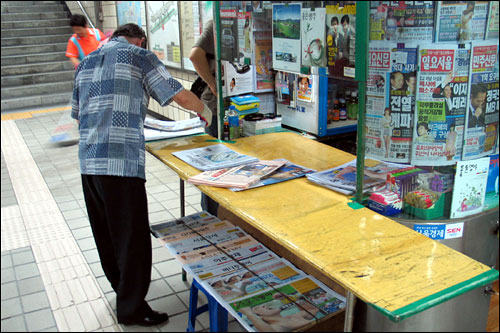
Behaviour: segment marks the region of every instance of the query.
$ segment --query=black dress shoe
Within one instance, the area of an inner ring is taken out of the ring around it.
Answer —
[[[120,324],[129,325],[151,326],[159,325],[160,324],[166,321],[168,321],[169,317],[167,313],[163,313],[152,310],[152,312],[148,314],[143,318],[138,320],[124,321],[119,321]]]

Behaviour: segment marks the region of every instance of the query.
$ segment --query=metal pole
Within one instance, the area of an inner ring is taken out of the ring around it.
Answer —
[[[222,90],[222,81],[221,50],[221,32],[220,5],[220,1],[214,1],[213,11],[214,29],[215,44],[216,72],[217,93],[218,107],[218,118],[217,116],[218,124],[218,139],[221,139],[221,129],[223,126],[222,122],[224,117],[224,104]]]
[[[185,192],[184,183],[183,179],[180,178],[180,207],[181,217],[184,217],[185,215]],[[182,281],[186,281],[187,280],[187,276],[186,272],[183,267],[182,272]]]
[[[352,332],[353,325],[354,319],[354,311],[356,300],[356,298],[354,294],[353,294],[349,291],[347,291],[346,300],[347,304],[346,305],[345,315],[344,328],[344,332]]]
[[[82,5],[80,1],[76,1],[86,18],[88,22],[92,29],[96,28],[95,27],[89,17],[86,11]]]

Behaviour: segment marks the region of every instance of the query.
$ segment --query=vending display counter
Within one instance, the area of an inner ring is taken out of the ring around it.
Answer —
[[[498,279],[498,271],[463,254],[351,201],[349,197],[312,184],[305,177],[273,185],[234,193],[227,189],[203,186],[197,188],[218,202],[222,207],[265,236],[264,242],[272,242],[319,272],[324,277],[347,291],[346,324],[344,330],[352,329],[354,296],[368,304],[379,313],[394,322],[398,322],[473,290],[486,285]],[[355,158],[352,155],[293,133],[274,133],[239,139],[233,144],[223,143],[235,151],[263,159],[283,158],[312,169],[323,170],[343,164]],[[212,136],[203,135],[148,143],[147,149],[179,175],[183,181],[201,172],[172,155],[176,151],[197,148],[218,143]]]

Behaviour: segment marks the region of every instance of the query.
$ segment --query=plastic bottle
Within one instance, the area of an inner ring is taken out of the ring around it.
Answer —
[[[328,97],[327,106],[327,124],[330,124],[332,121],[332,116],[333,104],[331,99],[329,98]]]
[[[346,103],[344,98],[342,98],[338,101],[340,101],[339,118],[339,120],[343,121],[347,120],[347,108]]]
[[[226,110],[224,118],[223,133],[223,140],[229,140],[229,124],[228,115],[228,111]]]
[[[339,100],[335,98],[334,103],[332,115],[332,121],[339,121],[340,113],[340,107]]]
[[[351,113],[351,118],[349,119],[356,120],[357,120],[358,112],[358,102],[357,91],[354,91],[353,90],[351,100],[352,98]]]
[[[237,112],[235,106],[231,105],[229,111],[228,115],[229,135],[229,139],[232,140],[237,139],[239,136],[240,131],[239,124],[239,117]]]

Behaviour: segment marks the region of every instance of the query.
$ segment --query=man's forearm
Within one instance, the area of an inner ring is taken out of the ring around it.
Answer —
[[[213,92],[217,91],[216,90],[216,83],[215,78],[210,69],[208,61],[204,52],[196,52],[196,50],[190,58],[196,71],[201,78],[205,81]]]

